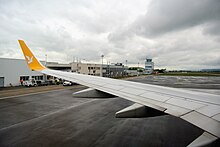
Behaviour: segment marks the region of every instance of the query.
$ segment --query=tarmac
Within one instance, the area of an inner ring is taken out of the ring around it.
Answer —
[[[191,88],[198,89],[211,89],[220,90],[220,77],[218,76],[160,76],[151,75],[147,76],[141,76],[138,78],[131,78],[130,80],[143,83],[159,85],[164,86],[178,88],[188,88],[193,89]]]
[[[115,118],[115,113],[120,110],[134,103],[120,98],[97,99],[87,98],[73,98],[71,93],[87,88],[82,86],[73,86],[66,88],[61,88],[51,91],[38,92],[27,95],[16,96],[0,99],[0,147],[9,146],[46,146],[58,146],[85,147],[89,146],[108,147],[122,146],[127,147],[166,146],[187,146],[192,141],[202,134],[202,130],[178,118],[168,115],[146,118]],[[148,77],[132,78],[133,81],[149,83]],[[213,93],[218,94],[219,89],[209,87],[208,89]],[[209,145],[210,146],[219,146],[219,140]],[[195,90],[199,90],[197,86],[192,87],[188,86],[188,88],[192,88]],[[153,80],[155,84],[164,83],[157,80],[157,83]],[[185,84],[182,88],[186,88]],[[167,77],[168,81],[171,80]]]

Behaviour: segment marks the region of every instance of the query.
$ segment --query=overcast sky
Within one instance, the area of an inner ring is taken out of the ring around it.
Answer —
[[[143,66],[146,57],[153,59],[157,68],[178,69],[191,69],[220,68],[220,0],[128,0],[29,0],[0,0],[0,57],[9,58],[15,58],[24,59],[18,43],[17,39],[23,39],[26,43],[40,60],[45,60],[45,53],[48,57],[48,61],[52,61],[66,63],[73,61],[74,58],[79,58],[84,62],[92,62],[101,63],[101,55],[104,54],[104,62],[109,61],[112,63],[120,62],[125,63],[126,59],[129,65],[137,66],[138,62]]]

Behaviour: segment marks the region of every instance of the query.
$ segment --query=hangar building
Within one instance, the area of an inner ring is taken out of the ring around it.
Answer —
[[[26,80],[30,80],[28,79],[33,78],[37,80],[44,80],[44,78],[43,74],[40,73],[35,71],[31,71],[28,67],[27,68],[26,61],[22,59],[14,59],[4,58],[0,58],[0,87],[15,86],[16,86],[20,85],[20,81],[21,79],[25,81]]]

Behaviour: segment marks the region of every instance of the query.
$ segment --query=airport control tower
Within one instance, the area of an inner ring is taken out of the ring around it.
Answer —
[[[154,62],[152,62],[152,59],[146,58],[145,63],[145,74],[152,74],[152,73],[154,69]]]

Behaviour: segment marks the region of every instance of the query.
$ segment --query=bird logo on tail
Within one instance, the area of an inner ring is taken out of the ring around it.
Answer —
[[[27,63],[29,64],[33,62],[33,55],[30,59],[30,57],[26,55]]]

